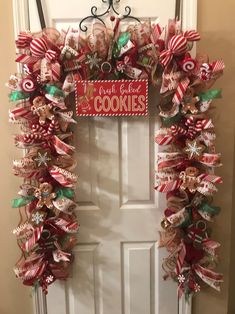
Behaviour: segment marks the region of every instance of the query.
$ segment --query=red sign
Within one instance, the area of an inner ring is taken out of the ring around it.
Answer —
[[[147,115],[148,111],[148,82],[145,80],[106,80],[100,81],[76,81],[76,112],[78,116],[118,116],[141,115]]]

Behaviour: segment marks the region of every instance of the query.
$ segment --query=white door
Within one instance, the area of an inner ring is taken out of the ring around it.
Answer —
[[[47,305],[37,300],[38,314],[163,314],[178,314],[177,288],[173,282],[164,282],[162,278],[161,262],[165,250],[159,250],[157,242],[163,206],[158,194],[154,192],[154,170],[157,147],[154,143],[154,135],[159,126],[156,107],[158,99],[157,91],[149,91],[150,113],[148,117],[109,118],[111,117],[79,118],[75,133],[75,143],[77,151],[79,182],[77,192],[79,207],[77,213],[80,224],[79,242],[74,251],[75,255],[71,278],[65,283],[57,283],[49,289],[49,293],[47,297]],[[71,25],[78,27],[80,19],[90,14],[90,9],[94,4],[102,12],[106,9],[108,1],[94,0],[44,0],[42,2],[47,25],[60,29]],[[166,25],[168,18],[174,17],[175,11],[175,0],[158,1],[154,0],[121,0],[117,6],[119,11],[123,12],[126,5],[132,6],[132,14],[141,18],[148,17],[155,18],[159,15],[161,24]],[[36,5],[36,0],[30,0],[23,3],[29,4],[29,24],[31,31],[38,31],[40,27]],[[188,312],[182,308],[181,313]]]

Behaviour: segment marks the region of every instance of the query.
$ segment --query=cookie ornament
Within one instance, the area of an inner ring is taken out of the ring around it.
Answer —
[[[179,174],[179,178],[182,179],[182,183],[180,187],[181,190],[187,190],[191,193],[195,193],[196,192],[198,187],[199,187],[200,181],[201,180],[197,177],[199,173],[198,169],[194,167],[189,167],[184,171],[183,171]]]
[[[53,189],[52,185],[46,182],[40,184],[38,189],[36,189],[34,194],[35,196],[38,200],[36,207],[37,209],[41,209],[44,205],[45,206],[50,209],[54,208],[53,201],[56,197],[56,193],[52,192],[53,190]]]
[[[47,104],[46,101],[45,97],[41,96],[36,96],[38,97],[34,98],[32,107],[31,108],[32,112],[38,116],[39,118],[39,124],[43,125],[45,124],[47,119],[49,120],[53,120],[55,117],[55,115],[51,112],[52,106],[51,104]]]

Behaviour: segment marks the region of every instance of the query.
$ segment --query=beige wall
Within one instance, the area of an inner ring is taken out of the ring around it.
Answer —
[[[222,57],[226,64],[226,70],[223,78],[217,82],[217,86],[223,88],[223,99],[215,102],[216,110],[213,114],[217,132],[217,150],[222,152],[223,167],[216,172],[224,178],[224,184],[219,188],[219,193],[215,198],[215,203],[222,207],[222,212],[215,222],[213,235],[215,239],[223,243],[220,251],[220,263],[219,270],[225,274],[225,282],[223,285],[221,294],[209,288],[204,290],[196,299],[194,303],[194,314],[235,314],[235,289],[233,272],[229,276],[230,262],[230,255],[232,218],[235,220],[232,216],[233,175],[234,159],[234,135],[235,105],[234,101],[235,93],[235,84],[234,80],[235,70],[235,20],[234,16],[235,8],[235,0],[198,0],[198,29],[202,36],[202,40],[198,46],[199,51],[206,52],[211,56],[211,60],[218,57]],[[230,296],[230,300],[228,297],[228,291],[231,283]],[[233,263],[235,260],[235,253],[233,257]],[[228,300],[229,302],[229,312],[228,309]],[[233,225],[233,234],[235,230]]]
[[[198,50],[209,53],[212,59],[218,57],[223,57],[227,67],[224,77],[216,85],[224,89],[224,95],[223,100],[216,101],[216,110],[213,114],[218,136],[217,145],[218,151],[222,151],[224,167],[217,172],[224,177],[224,184],[220,189],[219,194],[214,201],[224,209],[214,225],[214,237],[223,243],[220,253],[221,259],[219,270],[225,273],[225,281],[221,295],[207,288],[194,300],[194,314],[235,314],[235,300],[232,296],[235,292],[235,273],[229,276],[230,264],[231,229],[232,223],[235,219],[232,214],[233,169],[234,157],[234,143],[235,85],[233,78],[235,71],[235,0],[198,0],[198,16],[199,30],[202,36],[202,41],[198,46]],[[16,71],[14,61],[14,44],[11,0],[0,0],[0,129],[1,139],[0,158],[1,166],[0,170],[1,176],[0,186],[1,198],[0,236],[1,242],[0,275],[0,293],[1,297],[0,308],[0,314],[32,314],[32,301],[31,290],[22,286],[20,282],[16,280],[11,267],[20,255],[16,245],[14,237],[11,232],[18,222],[18,216],[17,211],[10,208],[10,201],[16,194],[20,180],[13,177],[11,170],[12,158],[20,153],[14,149],[12,135],[17,130],[7,123],[7,114],[9,106],[7,98],[7,89],[3,86],[10,74]],[[235,252],[232,257],[235,262]],[[230,284],[230,299],[228,292]]]

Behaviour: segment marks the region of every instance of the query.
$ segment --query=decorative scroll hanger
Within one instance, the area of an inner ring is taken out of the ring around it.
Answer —
[[[108,6],[105,12],[98,14],[98,9],[96,6],[92,6],[91,9],[91,15],[87,16],[88,17],[83,18],[79,24],[79,27],[81,31],[86,32],[88,28],[87,27],[87,26],[83,23],[89,19],[97,19],[102,23],[105,25],[105,23],[103,20],[103,18],[112,12],[113,13],[119,16],[121,15],[121,13],[119,13],[115,7],[115,3],[116,4],[120,2],[120,0],[102,0],[102,2],[107,4]],[[131,12],[132,10],[130,6],[126,6],[125,9],[125,14],[122,14],[122,20],[128,18],[136,20],[138,22],[140,22],[141,21],[137,18],[131,15]]]
[[[105,25],[105,23],[102,18],[109,14],[112,12],[116,14],[116,15],[120,15],[120,14],[115,8],[115,4],[119,3],[121,1],[119,0],[102,0],[103,3],[107,3],[108,7],[105,12],[101,13],[102,14],[97,14],[98,9],[96,6],[92,6],[91,9],[91,15],[88,16],[82,19],[79,24],[79,27],[81,31],[86,32],[88,27],[82,24],[89,19],[93,18],[97,19]],[[46,26],[42,5],[41,0],[36,0],[37,7],[39,15],[40,24],[42,29],[46,27]],[[137,21],[139,22],[141,21],[137,18],[131,15],[132,10],[130,6],[126,6],[125,9],[125,14],[122,15],[123,19],[129,18]],[[176,0],[176,2],[175,17],[178,19],[180,15],[181,7],[181,0]]]

